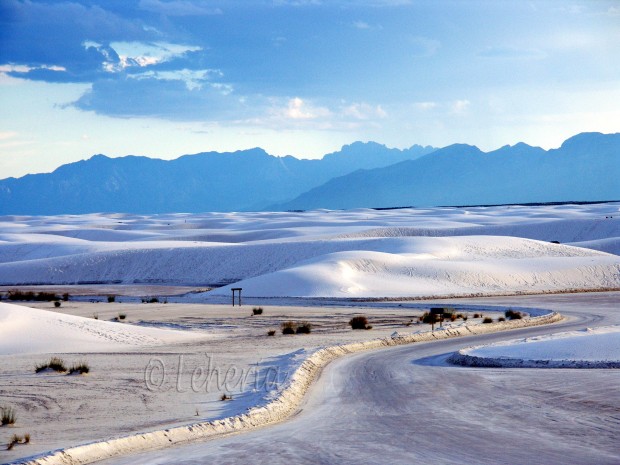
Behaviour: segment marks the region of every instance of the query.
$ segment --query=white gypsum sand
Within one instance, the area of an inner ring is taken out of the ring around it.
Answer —
[[[563,318],[558,313],[548,312],[540,316],[500,323],[460,325],[439,331],[409,332],[396,333],[389,337],[327,347],[318,349],[302,362],[267,404],[248,409],[248,412],[214,421],[196,423],[152,432],[143,432],[128,436],[66,449],[25,462],[32,465],[72,464],[89,463],[131,452],[145,451],[163,448],[233,432],[238,432],[282,421],[291,416],[299,407],[305,393],[314,379],[328,363],[341,356],[357,352],[419,342],[427,342],[450,338],[547,324],[559,321]]]
[[[529,289],[534,292],[554,292],[564,289],[601,289],[619,287],[617,276],[618,256],[604,253],[616,251],[620,232],[619,203],[589,205],[524,206],[406,209],[381,211],[366,209],[339,211],[178,214],[153,215],[99,214],[72,216],[32,217],[0,217],[0,285],[42,284],[147,284],[206,286],[220,285],[261,277],[267,280],[273,272],[297,285],[297,289],[270,289],[278,295],[325,295],[350,297],[391,295],[416,296],[423,293],[448,295],[520,292]],[[304,276],[318,270],[316,286]],[[479,278],[490,273],[498,273],[497,281]],[[463,276],[471,268],[472,280]],[[571,248],[566,243],[586,246]]]
[[[465,348],[451,356],[450,361],[457,364],[468,366],[548,368],[620,368],[620,326],[614,325],[546,335],[506,341],[482,346]]]

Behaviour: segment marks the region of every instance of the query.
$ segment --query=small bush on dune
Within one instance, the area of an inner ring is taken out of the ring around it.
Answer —
[[[482,316],[481,314],[475,313],[474,312],[473,318],[481,318]]]
[[[482,323],[484,324],[493,323],[493,319],[490,317],[484,317]]]
[[[69,370],[69,374],[85,374],[89,373],[90,369],[88,364],[85,362],[79,362],[79,363],[72,365]]]
[[[107,298],[107,302],[109,303],[111,303],[115,302],[116,298],[116,296],[114,295],[108,295]]]
[[[257,307],[253,308],[253,315],[261,315],[263,312],[263,308],[261,307],[255,308]]]
[[[66,366],[64,365],[64,361],[60,358],[56,357],[52,357],[49,362],[35,366],[35,372],[38,373],[48,368],[55,371],[60,372],[66,372],[67,370]]]
[[[13,435],[7,446],[7,450],[12,450],[15,445],[18,444],[29,444],[30,442],[30,435],[31,434],[27,433],[23,436],[20,436],[16,434]]]
[[[58,308],[61,306],[61,302],[59,301],[55,301],[54,304],[55,307]]]
[[[363,316],[357,316],[352,318],[349,322],[349,324],[353,330],[364,329],[371,329],[372,327],[369,328],[367,317]]]
[[[295,334],[297,327],[295,323],[290,321],[286,322],[281,323],[282,334]]]
[[[124,313],[119,313],[118,316],[118,320],[125,320],[127,315]]]
[[[268,336],[275,336],[276,332],[276,330],[269,330],[267,333]]]
[[[1,407],[0,410],[0,420],[1,426],[10,425],[14,424],[16,421],[16,415],[14,409],[11,407]]]
[[[70,296],[69,293],[64,293],[62,296],[62,300],[66,302],[67,301],[68,301]]]
[[[312,325],[308,322],[302,322],[296,329],[296,334],[309,334],[311,333]]]
[[[522,319],[522,315],[521,313],[517,311],[513,311],[512,309],[508,309],[505,313],[505,317],[511,320],[516,319]]]
[[[221,402],[222,401],[232,400],[232,396],[225,393],[223,393],[220,398]]]
[[[507,319],[503,317],[499,317],[498,320],[498,322],[505,322],[506,320]]]

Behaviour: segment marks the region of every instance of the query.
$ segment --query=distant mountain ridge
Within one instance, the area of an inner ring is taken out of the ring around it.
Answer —
[[[477,205],[490,204],[620,200],[620,134],[583,133],[567,139],[558,149],[546,150],[521,143],[486,153],[472,145],[456,144],[440,149],[415,145],[406,150],[392,149],[373,142],[356,142],[318,160],[298,159],[292,156],[276,157],[259,148],[227,153],[211,152],[182,156],[174,160],[164,160],[135,156],[112,158],[98,154],[89,159],[61,166],[53,172],[0,180],[0,215],[32,215],[77,214],[101,212],[142,213],[273,210],[346,209],[363,207],[378,208],[406,206]]]
[[[284,210],[325,208],[330,209],[345,209],[365,207],[468,205],[548,202],[620,200],[620,134],[583,133],[567,139],[559,149],[546,150],[521,143],[486,153],[473,146],[462,144],[451,145],[415,160],[405,161],[387,167],[357,171],[330,181],[301,195],[292,201],[271,206],[272,209]]]
[[[183,156],[174,160],[164,160],[134,156],[111,158],[104,155],[96,155],[89,159],[61,166],[53,172],[0,180],[0,214],[21,214],[40,215],[106,212],[149,213],[259,210],[273,203],[284,202],[337,176],[341,176],[359,169],[372,169],[419,157],[432,152],[435,148],[416,145],[404,150],[392,149],[373,142],[356,142],[318,160],[303,160],[291,156],[275,157],[258,148],[228,153],[211,152]]]

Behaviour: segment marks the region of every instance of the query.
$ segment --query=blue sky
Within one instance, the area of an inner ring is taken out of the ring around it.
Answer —
[[[565,138],[583,131],[620,132],[620,5],[619,1],[589,1],[307,0],[168,0],[50,1],[0,0],[0,178],[53,170],[57,166],[102,152],[112,157],[132,154],[168,158],[203,151],[230,151],[260,146],[273,154],[315,158],[357,140],[371,140],[401,149],[415,144],[444,146],[461,141],[489,150],[520,141],[547,148],[558,147]]]

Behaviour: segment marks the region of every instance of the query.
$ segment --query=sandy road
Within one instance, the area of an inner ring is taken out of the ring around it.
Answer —
[[[537,327],[503,333],[400,347],[346,357],[329,365],[310,391],[300,413],[290,420],[278,425],[197,444],[106,461],[105,464],[167,464],[230,463],[309,464],[408,463],[474,463],[479,464],[620,463],[620,374],[619,370],[521,369],[480,369],[448,366],[442,363],[448,353],[468,345],[620,322],[620,293],[484,299],[487,304],[534,305],[562,311],[571,320],[549,327]]]

